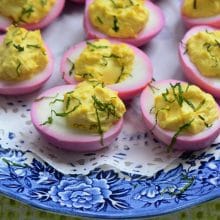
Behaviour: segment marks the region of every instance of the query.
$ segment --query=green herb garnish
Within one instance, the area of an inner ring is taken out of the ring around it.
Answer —
[[[163,108],[162,108],[158,110],[157,111],[155,115],[155,122],[154,126],[150,129],[150,131],[155,130],[153,129],[157,126],[158,122],[158,116],[160,112],[166,110],[164,111],[169,111],[170,109],[168,106],[167,108],[165,107]],[[155,107],[152,107],[150,111],[150,114],[153,110],[154,108],[155,110]]]
[[[116,32],[118,32],[119,31],[118,20],[116,16],[114,16],[113,19],[113,25],[112,29]]]
[[[7,42],[6,41],[5,45],[8,46],[14,41],[11,40]]]
[[[21,68],[22,64],[20,60],[18,60],[18,64],[16,68],[16,72],[18,77],[20,77],[21,72]]]
[[[182,89],[181,83],[177,83],[174,85],[173,85],[170,83],[171,88],[173,93],[173,95],[175,99],[180,106],[182,106],[184,100],[183,93],[184,93]],[[176,93],[176,88],[177,86],[178,93]]]
[[[176,142],[177,137],[181,134],[179,133],[181,133],[188,128],[189,128],[194,120],[193,118],[192,120],[179,127],[178,129],[172,138],[171,143],[166,147],[168,147],[168,151],[169,153],[172,149],[172,148]]]
[[[104,55],[103,54],[103,58],[114,58],[118,59],[121,58],[121,57],[114,54],[112,54],[108,56]]]
[[[29,18],[34,11],[33,7],[31,4],[29,7],[25,8],[23,8],[21,14],[21,19],[23,16],[27,16]]]
[[[93,103],[95,110],[97,121],[97,125],[98,133],[99,133],[101,137],[100,141],[102,145],[104,144],[103,141],[103,134],[104,132],[101,125],[100,117],[99,112],[105,112],[107,114],[106,119],[108,119],[110,115],[111,115],[116,118],[119,118],[116,113],[115,107],[112,103],[108,102],[110,103],[105,103],[100,100],[95,96],[92,96],[93,102]]]
[[[206,99],[202,100],[196,108],[195,111],[197,111],[205,104],[206,100],[204,100]]]
[[[79,103],[75,106],[69,111],[65,112],[61,112],[59,113],[52,109],[51,111],[51,115],[48,117],[47,121],[46,121],[41,124],[42,125],[52,124],[53,122],[53,114],[55,114],[55,116],[60,117],[65,117],[76,110],[81,104],[80,100]]]
[[[134,4],[132,0],[129,0],[130,5],[132,5],[133,7]]]
[[[197,9],[197,0],[194,0],[193,3],[193,8],[196,9]]]
[[[64,102],[64,99],[56,99],[52,101],[48,104],[50,105],[55,104],[57,102]]]
[[[87,40],[86,44],[94,49],[105,49],[109,47],[106,45],[102,45],[98,46],[93,43],[92,43],[88,41]]]
[[[195,112],[196,110],[196,109],[192,102],[184,98],[183,101],[184,99],[184,103],[185,101]]]
[[[176,100],[170,100],[166,97],[169,95],[169,92],[167,88],[166,87],[166,92],[161,94],[163,95],[162,96],[165,101],[171,103],[172,103]]]
[[[102,20],[98,15],[97,17],[96,17],[98,21],[100,24],[104,24]]]
[[[150,83],[149,85],[148,85],[152,92],[155,93],[155,90],[159,91],[160,89],[154,86]],[[151,80],[154,81],[156,80]]]
[[[47,0],[40,0],[42,6],[43,8],[46,4],[47,6]]]
[[[39,49],[42,48],[38,45],[27,44],[27,48],[34,48]]]
[[[114,6],[115,7],[117,7],[117,5],[114,0],[110,0]]]
[[[203,121],[205,126],[208,128],[212,127],[212,124],[209,125],[206,121],[204,117],[200,115],[197,116]]]
[[[33,101],[35,102],[38,102],[43,100],[46,99],[53,99],[58,97],[59,93],[58,93],[54,96],[43,96],[39,98],[37,98]]]
[[[75,68],[75,64],[68,58],[66,59],[71,63],[71,67],[69,71],[69,76],[71,76],[72,75]]]
[[[121,67],[121,72],[115,83],[119,83],[123,74],[124,74],[124,66]]]
[[[17,52],[21,52],[24,51],[24,47],[23,47],[18,44],[19,45],[14,44],[12,45],[19,51]]]

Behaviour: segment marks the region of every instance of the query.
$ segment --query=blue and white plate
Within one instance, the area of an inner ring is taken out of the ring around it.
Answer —
[[[178,161],[173,164],[175,167],[166,171],[162,170],[157,173],[154,177],[149,178],[139,175],[132,175],[128,173],[118,173],[112,170],[107,170],[95,169],[88,175],[63,175],[47,164],[35,158],[31,161],[27,161],[27,154],[30,152],[24,152],[17,150],[4,149],[0,148],[0,158],[0,191],[4,194],[33,206],[46,210],[54,212],[76,216],[86,216],[98,218],[120,218],[124,219],[155,216],[173,212],[213,199],[220,197],[220,158],[216,158],[214,154],[204,152],[199,154],[191,153],[184,153]],[[220,143],[215,143],[211,148],[215,151],[220,151]],[[195,163],[199,163],[198,168]]]
[[[42,209],[59,213],[75,216],[86,216],[96,218],[119,218],[124,219],[156,216],[180,210],[184,208],[190,207],[206,201],[220,197],[220,140],[204,151],[193,153],[183,153],[180,158],[173,162],[171,166],[165,170],[161,170],[154,176],[149,178],[141,175],[133,175],[129,173],[124,173],[98,168],[92,171],[87,175],[64,175],[53,168],[33,155],[30,160],[30,151],[21,151],[19,147],[24,143],[17,140],[19,146],[15,149],[10,149],[10,144],[7,145],[7,139],[0,140],[0,191],[4,194],[18,200]],[[160,5],[165,13],[167,23],[165,28],[145,49],[152,60],[156,79],[166,79],[170,78],[183,79],[177,55],[177,44],[182,37],[185,30],[180,21],[178,5],[178,1],[169,0],[171,1],[161,1]],[[83,7],[69,2],[64,12],[61,17],[43,32],[44,37],[51,48],[56,58],[57,67],[52,80],[47,83],[46,87],[52,87],[56,81],[56,85],[62,83],[59,71],[59,65],[60,59],[64,51],[75,43],[82,41],[84,38],[84,32],[82,27]],[[0,123],[14,123],[11,118],[1,118],[0,114]],[[12,133],[8,133],[7,138],[9,139],[14,138]],[[20,100],[22,103],[22,96]]]

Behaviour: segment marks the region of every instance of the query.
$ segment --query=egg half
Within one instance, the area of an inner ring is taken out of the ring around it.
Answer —
[[[146,86],[152,79],[153,70],[151,62],[147,55],[139,49],[131,45],[126,44],[133,50],[135,56],[133,65],[133,69],[129,76],[125,80],[115,84],[109,85],[107,85],[107,87],[113,90],[118,92],[118,95],[121,99],[126,100],[130,99],[139,94]],[[87,45],[87,43],[86,42],[82,42],[70,48],[64,55],[61,62],[61,72],[66,83],[71,84],[75,84],[79,83],[74,79],[74,68],[73,70],[73,74],[70,75],[69,73],[72,67],[72,63],[74,64],[76,60],[80,55]],[[110,42],[120,44],[120,42],[112,41]],[[68,61],[71,60],[71,63]]]
[[[46,17],[43,18],[40,22],[31,24],[27,24],[27,23],[22,25],[22,27],[27,28],[25,29],[32,30],[39,29],[43,28],[47,26],[51,23],[59,16],[63,9],[65,4],[65,0],[56,0],[56,2],[51,10]],[[13,21],[6,17],[0,14],[0,31],[6,31],[7,27],[11,25],[13,22]]]
[[[148,9],[149,9],[149,19],[143,30],[137,34],[138,35],[134,38],[116,38],[110,37],[105,34],[102,33],[95,28],[91,23],[89,18],[88,11],[89,5],[94,1],[92,0],[86,0],[86,4],[84,16],[84,28],[88,39],[99,39],[101,38],[116,39],[123,42],[135,45],[135,46],[139,46],[143,45],[148,42],[159,33],[162,29],[164,25],[165,19],[163,14],[161,10],[158,6],[154,4],[150,1],[149,0],[145,0],[144,6]]]
[[[201,74],[197,68],[191,61],[188,54],[186,52],[186,45],[188,40],[194,35],[200,32],[209,31],[219,30],[208,26],[197,26],[199,27],[194,27],[187,32],[180,43],[179,44],[179,55],[182,68],[185,74],[185,75],[189,81],[199,86],[206,91],[210,93],[216,97],[220,97],[220,78],[214,77],[206,77]]]
[[[53,72],[54,66],[54,61],[50,50],[45,44],[46,51],[48,58],[48,63],[46,67],[42,72],[34,74],[30,79],[28,79],[20,81],[12,82],[10,81],[0,80],[0,94],[7,95],[21,95],[25,94],[30,93],[38,89],[49,79]],[[3,42],[4,36],[3,34],[1,37],[0,35],[0,44]]]
[[[183,82],[172,80],[166,80],[162,81],[154,82],[143,91],[141,95],[140,102],[143,118],[145,122],[148,129],[160,140],[167,145],[170,145],[173,138],[176,132],[171,131],[161,128],[157,123],[155,118],[155,114],[152,114],[152,109],[154,106],[154,98],[158,95],[166,92],[166,90],[170,85],[170,83],[174,84],[178,82],[183,83]],[[192,150],[198,150],[204,148],[208,146],[217,138],[220,133],[220,121],[218,117],[213,123],[211,127],[205,129],[201,132],[193,135],[186,133],[180,133],[176,138],[175,144],[171,147],[174,149],[191,151]],[[219,110],[219,107],[216,102],[216,104]],[[220,109],[219,111],[219,118],[220,116]]]
[[[67,126],[66,118],[62,117],[54,117],[52,124],[46,125],[42,125],[48,118],[51,114],[51,108],[57,112],[63,112],[63,103],[57,102],[51,107],[50,103],[54,100],[49,97],[56,97],[56,99],[62,99],[65,93],[73,91],[75,87],[74,85],[65,85],[52,88],[42,93],[36,100],[33,104],[31,110],[31,118],[34,125],[41,135],[48,141],[54,145],[64,149],[75,151],[84,152],[95,151],[107,146],[113,142],[120,132],[122,128],[123,122],[123,117],[116,123],[106,132],[104,132],[103,137],[103,143],[101,143],[99,134],[94,134],[83,132],[77,129]]]
[[[209,17],[193,18],[190,17],[185,15],[183,12],[184,11],[181,11],[181,15],[182,19],[185,24],[187,28],[190,28],[194,26],[203,25],[207,25],[218,28],[220,27],[220,15],[217,15]],[[181,9],[183,6],[184,0],[182,0]]]

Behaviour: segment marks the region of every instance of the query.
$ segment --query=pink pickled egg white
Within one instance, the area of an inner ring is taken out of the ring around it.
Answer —
[[[131,47],[135,54],[133,69],[131,74],[128,78],[121,82],[116,84],[108,85],[107,87],[113,90],[118,92],[119,97],[124,100],[128,100],[141,93],[141,91],[145,88],[147,84],[151,82],[152,78],[153,70],[151,62],[147,55],[139,49],[131,45],[127,46]],[[64,55],[61,62],[61,72],[66,83],[70,84],[74,84],[74,85],[78,83],[74,78],[74,70],[70,77],[69,72],[72,66],[69,60],[70,60],[74,63],[86,46],[86,42],[82,42],[70,48]],[[113,43],[119,43],[121,42],[114,41],[110,41]]]
[[[155,114],[150,114],[151,110],[154,105],[154,97],[166,91],[164,90],[169,87],[169,83],[174,84],[181,81],[169,80],[163,80],[165,81],[160,81],[152,83],[151,85],[161,90],[154,90],[154,93],[149,86],[145,89],[141,95],[140,101],[143,118],[145,122],[148,129],[150,130],[152,129],[153,134],[160,140],[167,145],[170,144],[175,132],[166,130],[159,127],[159,125],[156,125]],[[203,131],[195,135],[181,134],[177,137],[175,145],[173,147],[174,149],[191,151],[192,150],[197,150],[202,149],[208,146],[217,138],[220,133],[220,119],[216,119],[211,128],[207,128]],[[220,115],[220,109],[219,111],[219,117]]]
[[[50,77],[53,71],[54,65],[54,61],[51,52],[47,46],[46,48],[46,52],[48,56],[48,63],[46,67],[43,72],[38,73],[31,78],[26,80],[14,82],[6,81],[0,79],[0,94],[7,95],[22,95],[33,92],[34,91],[40,88]],[[3,41],[4,36],[0,36],[0,45]]]
[[[192,18],[188,17],[181,12],[181,15],[182,19],[186,26],[188,28],[195,27],[193,26],[207,25],[218,28],[220,28],[220,15],[212,16],[212,17],[196,18]],[[184,1],[182,0],[181,9],[182,7],[182,5]]]
[[[29,30],[40,29],[44,28],[45,27],[51,23],[59,16],[63,9],[65,4],[65,0],[56,0],[56,2],[52,9],[51,10],[48,14],[47,16],[37,23],[29,24],[24,24],[21,26]],[[1,15],[0,16],[0,30],[5,31],[7,27],[13,23],[10,19]]]
[[[120,41],[135,45],[135,46],[139,46],[143,45],[148,42],[159,33],[162,29],[164,25],[165,19],[163,14],[161,10],[158,6],[147,0],[145,0],[145,5],[149,10],[149,20],[146,25],[144,29],[139,33],[138,33],[136,38],[118,38],[110,37],[98,31],[90,22],[88,13],[88,9],[89,5],[94,1],[92,0],[86,0],[86,6],[84,16],[84,28],[88,39],[106,38],[111,39],[116,39]]]
[[[63,112],[63,102],[55,102],[57,103],[52,105],[49,103],[55,99],[41,97],[56,97],[56,99],[63,99],[63,95],[67,92],[73,91],[75,87],[74,85],[65,85],[52,88],[44,92],[36,99],[41,101],[35,101],[32,106],[31,111],[31,118],[34,125],[41,135],[49,142],[57,147],[69,150],[83,152],[95,151],[107,146],[112,143],[119,134],[122,128],[123,123],[123,119],[121,119],[108,130],[103,136],[103,140],[104,144],[101,144],[101,136],[98,134],[89,133],[80,131],[74,128],[67,126],[65,117],[60,117],[54,116],[52,124],[48,125],[41,125],[46,121],[51,114],[51,109],[53,109],[57,112]]]
[[[191,37],[199,32],[204,31],[213,31],[217,29],[207,26],[196,26],[198,27],[194,27],[187,32],[180,43],[179,44],[179,52],[180,62],[184,73],[188,80],[202,88],[204,90],[210,93],[214,96],[220,98],[220,78],[208,77],[203,76],[199,71],[197,68],[191,61],[188,54],[186,52],[186,44],[190,37]]]

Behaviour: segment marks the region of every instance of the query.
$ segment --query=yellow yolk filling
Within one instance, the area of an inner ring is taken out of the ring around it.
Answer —
[[[187,47],[187,52],[191,60],[200,72],[203,75],[207,77],[220,77],[220,31],[214,31],[212,32],[206,31],[202,32],[200,32],[191,37],[187,42],[186,49]]]
[[[94,0],[90,5],[88,10],[89,16],[90,22],[91,20],[92,25],[100,31],[109,36],[113,37],[130,38],[128,37],[134,38],[145,26],[148,20],[149,15],[148,11],[144,5],[145,0]]]
[[[112,44],[107,40],[101,39],[103,40],[99,40],[92,42],[87,42],[87,46],[80,55],[76,61],[74,65],[75,67],[74,71],[75,75],[74,76],[77,81],[90,80],[95,80],[99,82],[102,82],[106,84],[111,84],[118,83],[124,80],[129,76],[132,71],[133,64],[134,60],[134,53],[131,48],[124,44]]]
[[[43,70],[46,66],[48,62],[48,58],[46,53],[46,49],[43,41],[41,37],[40,31],[28,31],[22,28],[15,27],[11,25],[8,29],[5,37],[2,44],[0,46],[0,80],[15,81],[23,80],[31,78],[34,74],[38,73]]]
[[[170,88],[167,88],[165,92],[155,97],[155,114],[156,120],[159,126],[164,129],[172,131],[177,131],[180,129],[189,134],[196,134],[203,131],[205,128],[210,127],[215,120],[219,120],[219,113],[217,105],[213,97],[209,94],[204,92],[198,87],[185,84],[175,83],[177,84],[170,84]]]
[[[182,12],[185,16],[193,18],[200,18],[207,17],[216,16],[220,14],[220,1],[218,0],[185,0],[182,7]]]
[[[36,23],[43,19],[49,12],[54,5],[56,1],[57,0],[0,0],[0,14],[13,20],[14,22],[19,23]]]
[[[104,87],[100,84],[92,84],[87,82],[83,82],[78,84],[76,88],[73,92],[66,93],[64,97],[64,111],[68,113],[66,117],[68,124],[73,127],[90,132],[102,134],[104,132],[110,129],[111,126],[115,123],[122,117],[126,110],[124,104],[117,95],[117,92],[116,92]]]

